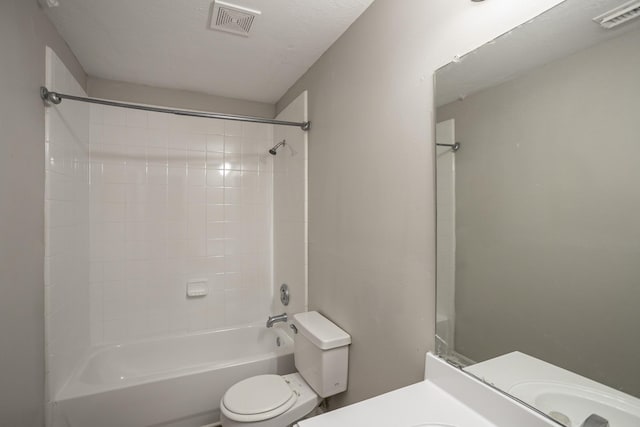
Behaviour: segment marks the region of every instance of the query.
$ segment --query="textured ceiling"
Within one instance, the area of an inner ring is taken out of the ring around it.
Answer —
[[[622,4],[627,0],[567,0],[538,17],[474,51],[462,57],[460,61],[449,64],[436,73],[437,90],[436,95],[436,106],[441,106],[484,89],[512,79],[527,71],[567,56],[578,51],[618,36],[626,32],[640,28],[640,19],[636,19],[611,30],[604,30],[591,19]]]
[[[184,89],[248,100],[275,103],[286,91],[358,17],[374,0],[227,0],[227,2],[261,11],[248,38],[207,29],[212,0],[60,0],[60,6],[46,10],[47,14],[69,45],[89,75],[109,79],[169,88]]]

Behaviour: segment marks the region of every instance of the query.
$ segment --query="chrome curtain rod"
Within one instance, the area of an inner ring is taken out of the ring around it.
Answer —
[[[436,146],[440,146],[451,147],[454,152],[459,150],[461,145],[459,142],[457,142],[453,144],[446,144],[436,143]]]
[[[256,117],[194,111],[155,107],[137,104],[125,103],[87,97],[82,97],[50,91],[45,87],[40,87],[40,96],[45,101],[56,105],[61,103],[63,99],[117,107],[172,114],[182,116],[187,116],[216,119],[279,125],[300,127],[304,131],[310,130],[310,121],[302,122],[297,122],[285,121]]]

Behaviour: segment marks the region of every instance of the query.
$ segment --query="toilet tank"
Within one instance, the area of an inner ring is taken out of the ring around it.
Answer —
[[[348,365],[348,347],[351,342],[350,335],[316,311],[295,314],[292,318],[298,332],[295,336],[294,353],[295,365],[297,370],[318,395],[324,398],[345,391],[347,387]]]

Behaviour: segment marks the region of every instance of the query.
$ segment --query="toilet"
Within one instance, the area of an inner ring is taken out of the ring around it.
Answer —
[[[348,357],[348,347],[352,339],[346,332],[316,311],[294,314],[292,329],[296,332],[294,338],[294,355],[295,365],[298,372],[286,375],[258,375],[238,382],[227,390],[220,402],[222,427],[283,427],[288,426],[303,418],[315,409],[324,398],[343,392],[347,389]]]

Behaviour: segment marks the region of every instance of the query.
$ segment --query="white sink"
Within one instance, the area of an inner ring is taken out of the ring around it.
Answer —
[[[570,420],[569,427],[579,427],[591,414],[596,414],[608,420],[611,427],[640,427],[640,406],[631,399],[627,399],[623,397],[611,395],[599,390],[581,386],[559,382],[543,381],[532,381],[516,384],[507,391],[514,396],[548,414],[555,414],[554,418],[559,419],[558,414],[563,415]]]

